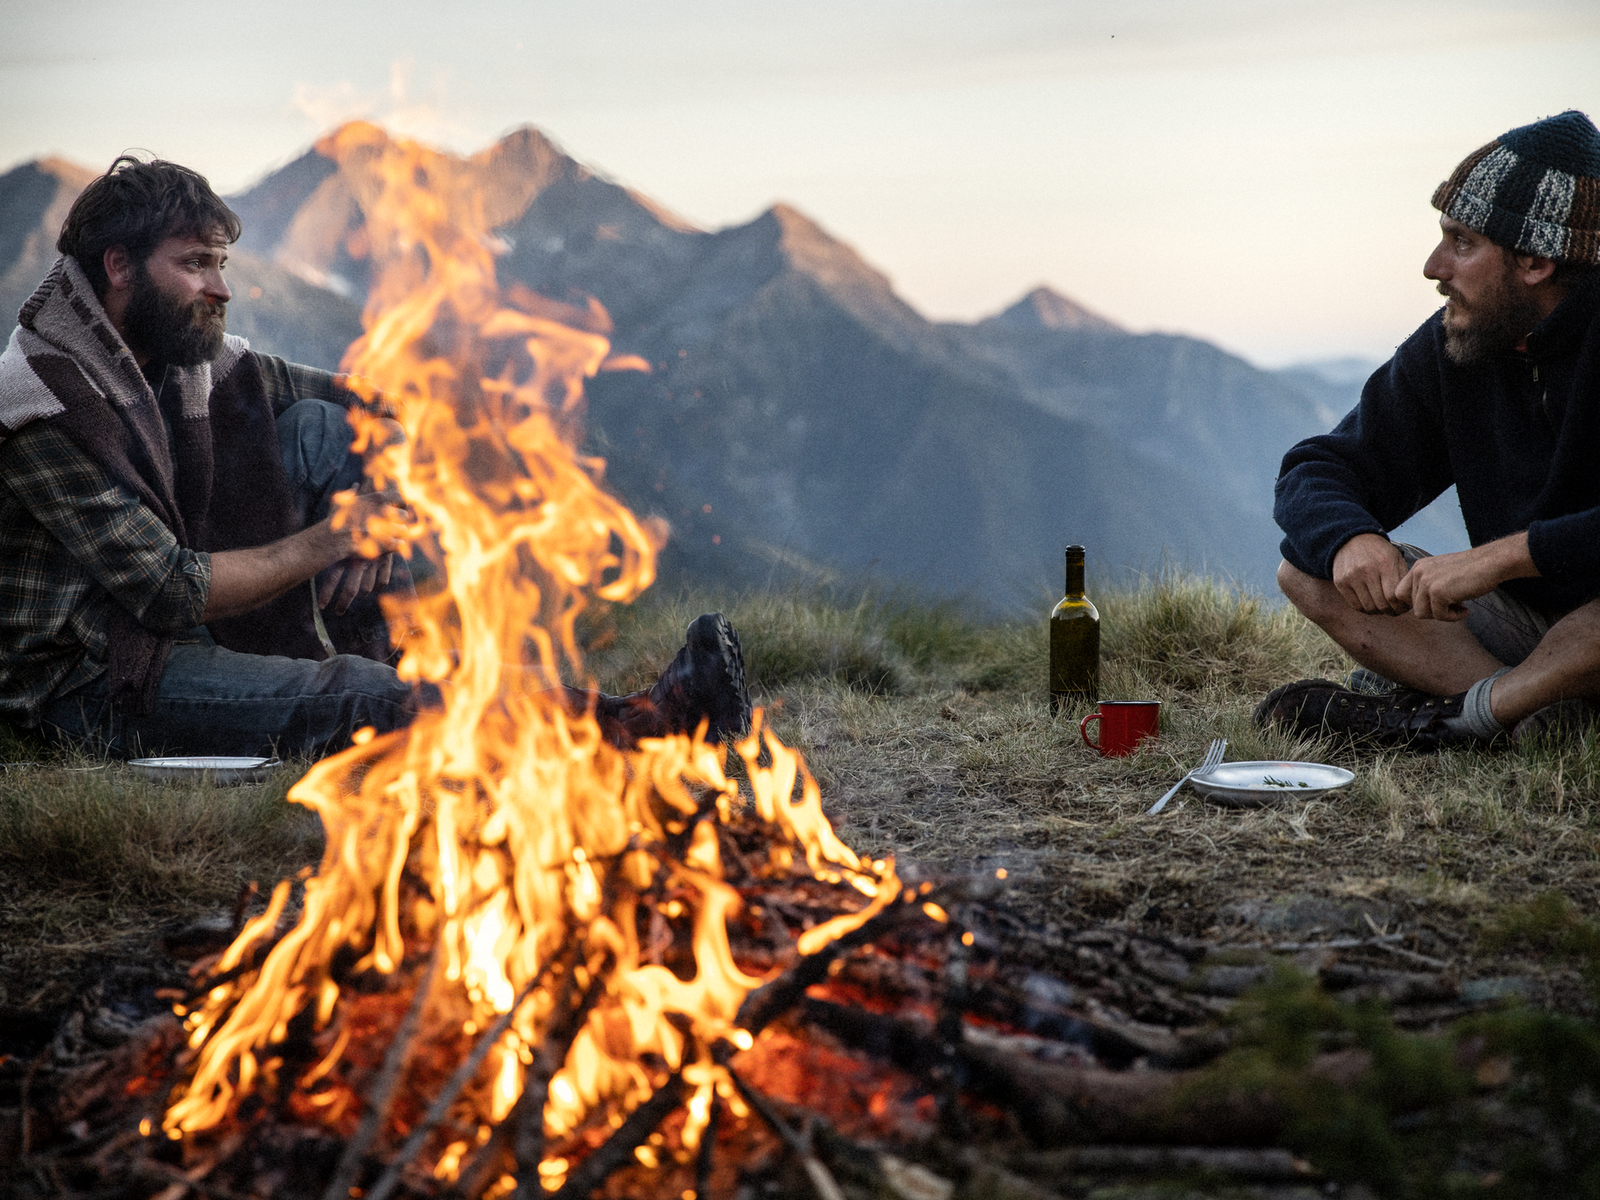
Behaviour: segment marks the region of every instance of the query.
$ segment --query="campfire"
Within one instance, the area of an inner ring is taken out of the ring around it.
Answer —
[[[742,900],[723,878],[723,845],[736,821],[763,826],[762,870],[784,878],[800,863],[818,882],[850,888],[859,901],[803,933],[798,952],[809,956],[901,899],[892,861],[863,860],[833,834],[805,766],[760,723],[737,748],[740,779],[728,778],[724,748],[693,735],[648,739],[626,752],[607,743],[591,713],[571,713],[560,684],[583,673],[574,625],[592,597],[626,603],[651,584],[661,535],[600,488],[602,463],[577,455],[584,381],[597,371],[645,365],[609,357],[606,336],[559,321],[534,296],[501,294],[481,194],[456,159],[355,124],[338,131],[328,148],[361,202],[374,277],[362,337],[345,363],[374,401],[383,396],[408,434],[373,457],[373,483],[399,486],[418,519],[404,534],[441,554],[442,588],[386,615],[406,635],[401,677],[435,683],[445,702],[404,730],[379,737],[361,730],[352,749],[317,764],[289,795],[320,813],[328,846],[291,929],[278,935],[292,889],[287,880],[215,963],[203,995],[182,1016],[192,1062],[159,1126],[170,1140],[217,1137],[274,1105],[365,1150],[407,1128],[430,1127],[415,1161],[447,1184],[474,1158],[514,1163],[482,1194],[561,1188],[575,1160],[552,1150],[590,1129],[614,1130],[665,1089],[686,1111],[673,1150],[694,1153],[719,1101],[745,1111],[725,1060],[754,1042],[739,1006],[763,981],[735,965],[727,929]],[[421,1097],[449,1096],[449,1120],[423,1118]],[[345,1155],[338,1193],[356,1184],[360,1154]],[[370,416],[358,425],[359,445],[376,432]]]

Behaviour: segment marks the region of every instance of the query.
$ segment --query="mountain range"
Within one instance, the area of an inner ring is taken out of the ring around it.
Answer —
[[[1331,425],[1354,401],[1364,374],[1351,363],[1269,372],[1194,337],[1132,333],[1049,288],[1036,288],[996,316],[971,324],[930,322],[896,294],[888,278],[802,212],[780,203],[745,224],[708,232],[579,163],[531,126],[465,160],[503,245],[499,278],[561,301],[599,300],[613,320],[613,351],[643,356],[652,371],[603,373],[589,385],[589,447],[608,460],[607,481],[635,510],[665,515],[674,531],[661,565],[664,580],[751,587],[796,579],[897,582],[1007,610],[1044,606],[1059,588],[1062,546],[1081,541],[1100,580],[1118,581],[1174,563],[1271,590],[1279,535],[1270,517],[1272,483],[1285,448]],[[229,201],[245,227],[230,260],[229,328],[262,350],[331,369],[357,334],[369,275],[356,193],[320,143]],[[13,314],[54,259],[53,238],[72,198],[94,173],[50,158],[0,174],[0,311]],[[1410,538],[1434,549],[1457,548],[1459,519],[1440,503],[1413,521]]]

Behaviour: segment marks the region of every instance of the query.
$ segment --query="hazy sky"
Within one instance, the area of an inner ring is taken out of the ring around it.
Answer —
[[[905,298],[934,318],[970,319],[994,312],[1042,281],[1130,327],[1201,335],[1264,364],[1345,355],[1381,358],[1439,303],[1419,268],[1437,233],[1430,191],[1467,152],[1513,126],[1575,106],[1600,119],[1600,5],[1591,0],[980,0],[634,0],[278,1],[248,4],[184,0],[7,0],[0,56],[0,168],[52,153],[98,168],[134,145],[197,167],[230,192],[297,155],[327,126],[357,115],[459,150],[475,151],[518,124],[538,124],[574,156],[710,228],[747,220],[778,199],[796,205],[888,273]]]

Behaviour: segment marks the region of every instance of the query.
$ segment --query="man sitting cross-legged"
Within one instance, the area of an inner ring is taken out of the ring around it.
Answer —
[[[359,401],[339,377],[251,351],[243,340],[225,334],[227,247],[240,235],[239,221],[200,175],[174,164],[123,157],[74,201],[57,245],[63,256],[24,307],[0,365],[0,718],[121,756],[159,752],[220,755],[327,752],[344,746],[361,726],[386,731],[406,724],[438,691],[399,680],[375,591],[410,586],[393,537],[380,558],[363,558],[359,532],[369,515],[405,519],[399,494],[367,492],[353,496],[353,521],[339,529],[329,514],[335,495],[364,481],[344,410]],[[724,616],[710,613],[691,624],[687,644],[653,688],[626,698],[567,691],[573,710],[593,706],[606,735],[619,745],[708,722],[712,736],[747,730],[750,712],[739,639]]]
[[[1468,157],[1433,195],[1443,236],[1423,267],[1448,302],[1367,382],[1358,405],[1331,433],[1306,440],[1287,453],[1277,485],[1275,515],[1286,534],[1278,580],[1286,596],[1362,665],[1349,686],[1306,679],[1274,690],[1256,709],[1256,723],[1416,748],[1475,744],[1575,728],[1600,696],[1600,270],[1600,132],[1585,115],[1572,111],[1511,131]],[[1433,557],[1385,536],[1454,483],[1473,548]]]

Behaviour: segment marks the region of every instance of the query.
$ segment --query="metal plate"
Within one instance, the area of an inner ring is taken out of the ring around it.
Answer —
[[[1312,763],[1261,760],[1223,763],[1205,775],[1193,775],[1188,782],[1193,788],[1214,803],[1227,806],[1252,807],[1279,802],[1285,799],[1310,799],[1347,786],[1354,778],[1353,772],[1330,765]]]
[[[140,775],[159,782],[205,782],[228,785],[260,782],[282,763],[279,758],[245,757],[188,756],[129,759],[126,765]]]

